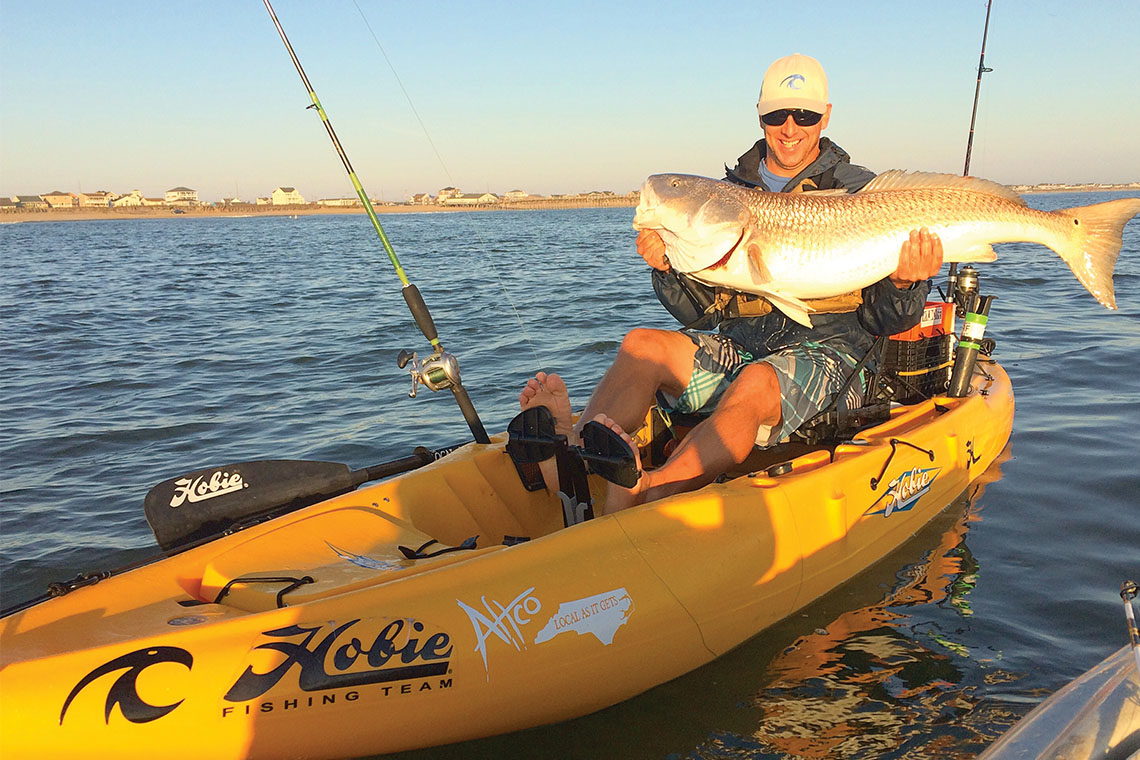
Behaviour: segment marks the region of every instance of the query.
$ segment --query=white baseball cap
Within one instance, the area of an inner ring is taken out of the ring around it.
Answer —
[[[828,103],[827,79],[821,64],[814,58],[797,53],[775,60],[765,73],[757,105],[758,114],[762,115],[781,109],[803,109],[824,114]]]

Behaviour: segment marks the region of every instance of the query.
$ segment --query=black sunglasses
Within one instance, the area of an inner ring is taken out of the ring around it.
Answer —
[[[812,126],[816,124],[823,118],[823,114],[803,109],[781,109],[761,115],[761,119],[764,124],[774,127],[784,125],[788,116],[792,117],[796,125],[801,126]]]

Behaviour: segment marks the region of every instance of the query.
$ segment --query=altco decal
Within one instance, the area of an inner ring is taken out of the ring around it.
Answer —
[[[447,674],[453,648],[448,633],[436,632],[423,637],[424,623],[399,619],[388,622],[367,646],[357,635],[346,635],[361,619],[356,619],[340,625],[318,640],[322,627],[307,627],[295,625],[263,632],[264,636],[284,639],[259,645],[254,650],[274,650],[284,655],[284,661],[264,673],[256,672],[250,665],[224,696],[227,701],[238,702],[256,698],[270,690],[295,666],[299,669],[298,686],[308,692]],[[352,669],[361,658],[368,663],[369,669]],[[331,664],[333,672],[326,671],[326,664]]]
[[[247,487],[240,473],[235,472],[231,474],[224,471],[215,471],[208,479],[204,476],[198,476],[192,479],[188,478],[182,478],[175,481],[176,488],[169,504],[171,508],[176,508],[187,502],[195,503],[200,502],[226,494],[235,492]]]
[[[475,650],[479,653],[487,670],[487,641],[492,635],[519,650],[527,645],[520,627],[531,622],[531,617],[541,610],[542,606],[538,598],[533,595],[535,588],[531,587],[521,593],[506,605],[493,600],[488,601],[486,597],[480,598],[485,611],[481,611],[457,599],[457,605],[466,612],[474,628],[476,640]]]
[[[166,646],[157,646],[138,650],[116,658],[93,670],[81,679],[71,691],[62,707],[59,722],[61,726],[72,701],[83,689],[96,679],[119,670],[126,670],[109,688],[105,708],[105,723],[109,723],[112,708],[117,704],[126,719],[134,723],[146,723],[162,717],[177,708],[184,699],[169,705],[151,705],[140,698],[137,691],[137,679],[144,669],[160,663],[177,663],[192,668],[193,659],[189,652],[181,648]]]
[[[573,632],[579,635],[591,634],[603,645],[610,645],[618,629],[628,621],[634,605],[624,587],[588,597],[562,603],[533,638],[533,644],[542,644],[563,633]],[[527,637],[523,630],[543,607],[531,586],[507,604],[481,597],[482,611],[457,599],[457,603],[467,614],[474,629],[476,641],[475,650],[480,653],[488,673],[487,643],[493,636],[519,651],[527,647]]]
[[[925,469],[915,468],[899,475],[887,485],[887,491],[867,510],[866,515],[882,515],[888,518],[892,513],[910,510],[920,498],[928,492],[931,485],[942,468],[933,468]]]

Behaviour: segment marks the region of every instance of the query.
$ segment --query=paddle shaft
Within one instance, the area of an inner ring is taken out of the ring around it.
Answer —
[[[356,487],[364,483],[393,476],[419,468],[439,459],[466,444],[462,443],[433,450],[416,446],[412,455],[347,472]],[[71,591],[165,558],[167,554],[142,559],[114,570],[89,573],[81,573],[71,580],[49,584],[47,592],[28,600],[0,610],[0,618],[13,614],[54,597],[63,595]],[[217,534],[194,539],[176,548],[180,552],[208,543],[216,539]],[[209,469],[231,472],[241,468],[241,463]],[[239,518],[234,525],[242,525]],[[270,514],[281,514],[269,509]],[[323,495],[310,493],[310,497]],[[347,465],[337,465],[346,469]]]

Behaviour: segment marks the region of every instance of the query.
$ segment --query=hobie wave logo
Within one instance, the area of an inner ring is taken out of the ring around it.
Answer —
[[[112,660],[93,670],[81,679],[70,692],[62,707],[59,720],[61,726],[73,699],[91,683],[103,676],[122,670],[126,670],[110,685],[105,705],[105,722],[109,724],[113,708],[118,705],[123,716],[129,721],[135,723],[146,723],[162,717],[177,708],[184,700],[167,705],[153,705],[146,702],[139,696],[137,688],[138,677],[146,668],[162,663],[172,663],[184,665],[188,670],[192,667],[193,659],[189,652],[181,648],[166,646],[159,646],[137,650]]]
[[[187,502],[194,503],[200,502],[226,494],[235,492],[248,487],[240,473],[228,473],[224,471],[215,471],[208,477],[201,475],[191,479],[187,477],[175,481],[175,490],[169,504],[171,508],[176,508]]]
[[[780,83],[780,87],[796,90],[802,89],[806,82],[806,80],[804,76],[800,74],[793,74],[784,78]]]
[[[865,515],[880,515],[887,517],[895,513],[911,510],[919,499],[929,491],[932,484],[940,472],[942,468],[931,468],[925,469],[915,468],[899,475],[887,485],[887,490],[868,510]]]

